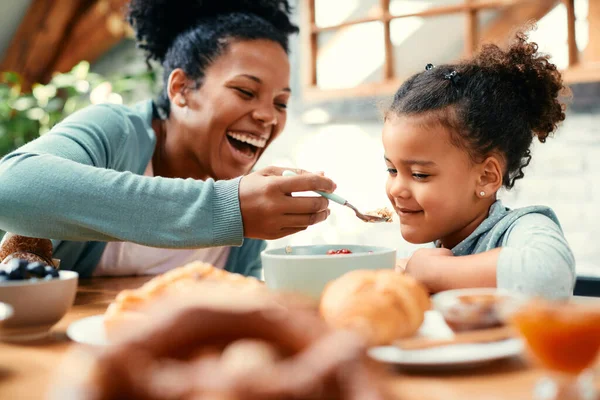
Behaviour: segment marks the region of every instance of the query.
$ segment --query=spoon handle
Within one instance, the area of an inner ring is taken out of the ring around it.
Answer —
[[[347,202],[345,199],[338,195],[333,193],[328,193],[320,191],[313,191],[316,193],[332,201],[341,205],[345,205]],[[289,170],[285,170],[282,175],[283,176],[295,176],[298,175],[294,172]]]

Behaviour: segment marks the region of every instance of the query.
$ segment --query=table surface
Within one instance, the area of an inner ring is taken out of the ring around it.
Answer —
[[[48,338],[38,341],[22,343],[0,343],[0,399],[43,399],[56,373],[56,367],[63,355],[73,343],[67,337],[65,332],[70,323],[82,318],[103,313],[108,305],[121,290],[139,287],[151,277],[126,277],[124,278],[96,278],[88,280],[81,280],[74,306],[70,311],[52,330]],[[530,366],[519,357],[499,360],[485,366],[472,369],[449,372],[408,372],[392,369],[393,375],[391,386],[396,398],[405,400],[416,399],[422,400],[433,399],[455,400],[472,399],[488,400],[497,399],[530,399],[533,386],[542,375],[540,370]],[[600,379],[596,379],[596,386],[600,389]]]

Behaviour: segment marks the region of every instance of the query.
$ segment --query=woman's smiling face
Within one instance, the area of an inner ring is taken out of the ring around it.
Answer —
[[[173,101],[172,114],[177,120],[176,138],[169,132],[171,145],[178,149],[176,153],[183,156],[181,161],[192,168],[198,167],[210,177],[216,179],[231,179],[248,173],[269,145],[282,131],[286,122],[286,108],[290,95],[289,83],[290,69],[288,57],[284,50],[276,41],[262,40],[231,41],[225,50],[205,71],[200,89],[185,91],[185,107],[181,108],[177,107],[177,100]]]

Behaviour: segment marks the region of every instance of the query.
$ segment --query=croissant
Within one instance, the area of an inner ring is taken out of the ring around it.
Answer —
[[[353,332],[332,330],[319,316],[316,308],[308,308],[282,295],[263,291],[254,293],[237,291],[232,287],[221,287],[199,283],[201,291],[188,296],[173,293],[154,304],[148,313],[152,322],[138,329],[135,333],[104,348],[80,347],[73,349],[64,360],[49,399],[96,400],[128,399],[197,400],[207,399],[236,400],[320,400],[386,400],[386,372],[366,356],[365,340]],[[202,297],[216,300],[212,302],[197,302]]]
[[[334,328],[351,329],[357,331],[373,346],[390,344],[397,339],[413,336],[424,320],[425,311],[430,308],[429,295],[423,286],[411,277],[389,270],[357,270],[348,273],[329,283],[325,288],[321,298],[319,307],[322,317]]]
[[[180,267],[176,268],[153,278],[142,286],[136,289],[121,291],[109,306],[104,316],[104,324],[107,338],[111,341],[118,337],[123,331],[143,323],[147,318],[144,310],[159,299],[172,293],[186,295],[199,291],[198,282],[233,286],[238,290],[266,290],[266,286],[258,279],[228,272],[205,263],[199,262],[193,262]]]

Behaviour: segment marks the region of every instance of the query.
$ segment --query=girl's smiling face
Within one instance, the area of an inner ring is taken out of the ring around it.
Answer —
[[[390,113],[386,119],[383,130],[383,143],[385,154],[385,160],[389,173],[386,185],[386,193],[400,218],[401,232],[405,240],[412,243],[424,243],[440,240],[445,248],[452,248],[469,235],[487,216],[489,207],[494,201],[493,193],[482,199],[478,194],[482,189],[482,164],[473,163],[467,151],[452,143],[449,130],[427,115],[397,115]]]

